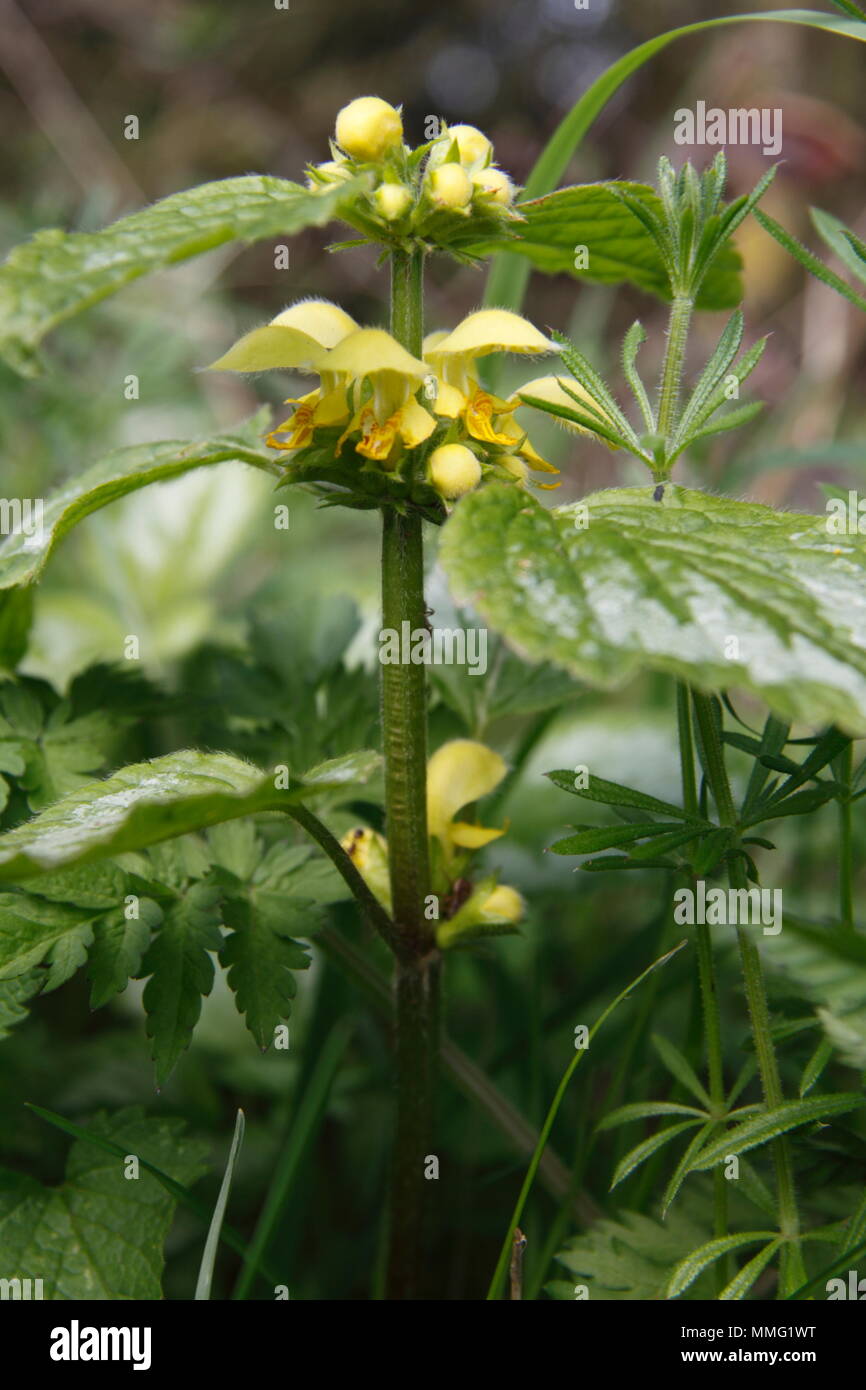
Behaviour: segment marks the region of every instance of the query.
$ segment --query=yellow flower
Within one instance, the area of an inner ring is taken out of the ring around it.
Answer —
[[[461,905],[453,917],[442,922],[436,930],[437,945],[443,950],[487,935],[507,933],[514,930],[525,914],[525,904],[517,890],[507,885],[497,885],[488,880],[478,885],[467,901]]]
[[[534,469],[554,473],[559,471],[540,457],[528,441],[525,433],[511,417],[520,402],[515,399],[506,401],[483,389],[475,374],[475,360],[494,352],[504,351],[521,355],[535,355],[557,351],[556,346],[524,318],[509,311],[489,309],[470,314],[451,333],[430,335],[425,341],[424,354],[439,378],[439,388],[433,411],[438,416],[461,421],[470,437],[486,444],[497,446],[516,455]]]
[[[377,97],[368,96],[355,99],[340,111],[337,117],[335,132],[338,145],[351,157],[362,162],[380,161],[388,151],[402,143],[403,130],[400,112],[388,103]]]
[[[480,482],[482,474],[481,466],[477,458],[465,445],[455,443],[440,446],[431,453],[428,463],[432,485],[445,500],[456,500],[470,491]]]
[[[504,778],[508,768],[501,756],[480,742],[459,738],[442,745],[427,762],[427,809],[429,834],[440,842],[447,865],[460,850],[474,850],[482,847],[505,833],[505,827],[496,829],[456,820],[457,813],[467,805],[490,793]]]
[[[339,423],[348,417],[349,411],[345,390],[338,381],[319,366],[322,357],[348,335],[358,329],[355,321],[337,305],[325,300],[310,299],[291,306],[279,314],[268,324],[245,335],[225,354],[211,365],[211,370],[246,372],[280,369],[319,374],[322,382],[321,388],[299,398],[289,398],[285,403],[297,405],[294,414],[267,436],[268,443],[276,449],[293,450],[309,444],[316,427]]]
[[[429,373],[427,365],[407,352],[389,333],[380,329],[359,329],[342,340],[337,348],[321,357],[320,369],[337,377],[354,393],[355,409],[338,443],[338,451],[350,436],[359,433],[360,440],[355,447],[364,456],[387,465],[391,461],[395,446],[400,440],[408,448],[414,448],[432,433],[436,424],[435,418],[415,400],[415,393]],[[365,382],[372,388],[372,394],[363,400],[362,393]]]
[[[356,828],[344,835],[340,842],[342,846],[367,884],[388,912],[391,912],[391,898],[387,843],[382,835],[368,828]]]

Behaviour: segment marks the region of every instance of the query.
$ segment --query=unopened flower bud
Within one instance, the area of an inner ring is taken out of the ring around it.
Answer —
[[[404,215],[412,203],[412,196],[408,188],[401,184],[384,183],[375,191],[374,198],[377,210],[384,220],[391,222],[396,221]]]
[[[472,165],[492,157],[493,148],[489,139],[479,130],[475,127],[467,124],[460,124],[449,127],[447,134],[450,140],[456,140],[459,151],[461,164]]]
[[[511,205],[514,195],[514,186],[508,175],[503,171],[492,166],[477,171],[472,174],[472,182],[479,191],[491,197],[494,202],[506,207]]]
[[[377,97],[362,97],[354,100],[339,112],[336,123],[336,139],[341,148],[354,159],[366,162],[381,160],[388,150],[401,143],[403,136],[403,128],[399,111],[388,103]]]
[[[442,165],[431,171],[429,178],[430,191],[435,202],[444,208],[461,209],[468,205],[472,197],[473,185],[469,176],[461,165],[451,162]]]
[[[475,455],[463,444],[445,444],[434,450],[429,461],[431,482],[436,490],[447,500],[455,500],[477,487],[482,475],[481,465]]]

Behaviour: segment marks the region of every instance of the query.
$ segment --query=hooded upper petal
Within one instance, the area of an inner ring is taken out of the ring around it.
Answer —
[[[507,771],[507,765],[499,754],[477,741],[458,739],[442,745],[429,760],[427,770],[427,804],[429,833],[447,841],[452,837],[452,823],[461,808],[491,792],[503,779]]]
[[[430,360],[457,355],[476,358],[498,351],[532,355],[557,352],[558,346],[546,337],[526,319],[510,311],[495,309],[486,309],[470,314],[447,336],[427,349]]]
[[[358,330],[355,321],[337,305],[325,300],[312,299],[297,303],[282,311],[268,324],[246,334],[221,357],[211,365],[210,370],[228,370],[242,372],[254,372],[276,368],[315,372],[323,351],[334,347],[349,334]]]
[[[356,330],[348,335],[322,359],[321,365],[330,372],[343,374],[354,379],[369,377],[382,373],[391,373],[418,384],[429,375],[430,370],[427,364],[411,355],[391,334],[381,329],[365,328]]]

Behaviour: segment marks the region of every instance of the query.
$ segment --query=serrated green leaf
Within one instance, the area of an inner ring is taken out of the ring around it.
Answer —
[[[627,281],[661,298],[670,299],[669,280],[658,249],[646,226],[629,204],[633,201],[651,214],[661,208],[659,197],[648,185],[639,183],[617,181],[571,186],[519,204],[519,210],[525,221],[516,226],[517,236],[506,249],[527,258],[535,268],[550,274],[566,273],[580,280],[606,284]],[[698,306],[705,309],[729,309],[739,303],[742,295],[739,272],[742,260],[732,246],[719,258],[701,289]],[[585,246],[588,252],[586,269],[576,263],[576,251]],[[478,254],[485,254],[500,247],[478,244]],[[628,194],[629,203],[616,196],[616,189]]]
[[[864,1103],[864,1097],[851,1093],[792,1100],[755,1115],[729,1131],[704,1149],[692,1164],[694,1171],[708,1170],[733,1155],[748,1151],[802,1125],[832,1118],[851,1111]]]
[[[51,328],[145,274],[179,263],[230,241],[253,242],[264,238],[289,235],[307,226],[320,226],[333,218],[338,204],[351,190],[347,183],[317,194],[294,183],[269,176],[252,175],[209,183],[170,196],[95,233],[67,234],[57,229],[44,230],[12,251],[0,271],[0,353],[15,369],[32,376],[35,372],[35,347]]]
[[[664,1222],[637,1213],[625,1212],[616,1220],[602,1219],[563,1249],[555,1258],[572,1274],[574,1280],[587,1285],[591,1301],[603,1300],[655,1301],[661,1298],[674,1268],[705,1236],[705,1231],[690,1218],[679,1212],[671,1213]],[[562,1286],[561,1292],[549,1288],[554,1297],[574,1298],[574,1282]]]
[[[201,999],[210,993],[214,977],[213,953],[220,949],[222,939],[219,929],[221,919],[219,890],[211,884],[193,883],[187,892],[166,910],[163,922],[142,963],[142,975],[150,975],[143,997],[158,1086],[162,1085],[189,1044],[201,1010]]]
[[[64,904],[48,902],[29,894],[4,892],[0,897],[0,979],[16,978],[28,972],[58,950],[56,976],[62,975],[64,954],[62,944],[66,938],[81,941],[81,933],[97,914],[96,910],[78,908]],[[77,951],[73,945],[72,956]],[[62,982],[58,977],[54,983]]]
[[[866,41],[866,23],[817,12],[800,10],[781,10],[723,16],[684,25],[655,36],[622,55],[595,79],[559,124],[531,172],[523,196],[530,200],[549,193],[564,174],[576,150],[600,113],[629,77],[675,40],[732,24],[766,22],[803,25]],[[485,304],[520,311],[531,267],[529,261],[505,251],[495,258],[485,292]]]
[[[6,1038],[13,1027],[24,1021],[28,1014],[30,1000],[39,992],[42,982],[42,972],[36,968],[10,979],[0,979],[0,1041]]]
[[[605,688],[619,687],[643,669],[661,670],[706,690],[742,687],[761,698],[782,717],[817,724],[836,723],[851,731],[866,728],[866,607],[862,602],[866,549],[863,537],[828,537],[821,518],[791,514],[668,485],[660,503],[649,488],[616,489],[591,495],[580,507],[549,511],[517,489],[494,483],[462,499],[444,528],[440,556],[458,600],[467,602],[531,660],[552,660],[582,679]],[[729,635],[739,636],[739,657],[730,657]]]
[[[138,905],[140,916],[127,917],[125,908],[118,908],[93,924],[93,939],[88,958],[88,977],[91,983],[90,1008],[95,1009],[104,1005],[117,993],[125,989],[129,979],[137,976],[154,927],[162,920],[162,915],[156,904],[141,898]]]
[[[314,904],[252,889],[246,898],[230,898],[224,903],[223,922],[232,931],[222,944],[219,958],[228,971],[228,984],[234,992],[238,1009],[244,1016],[248,1028],[263,1051],[273,1042],[275,1027],[290,1016],[296,985],[293,972],[309,967],[310,958],[301,944],[292,938],[292,931],[307,934],[318,918]]]
[[[109,857],[238,817],[300,803],[321,792],[364,781],[379,763],[378,755],[368,752],[349,755],[320,764],[282,790],[275,787],[275,777],[231,755],[184,750],[146,763],[130,765],[102,782],[91,783],[54,804],[32,820],[0,836],[0,881],[15,881],[44,871]]]
[[[31,583],[38,579],[56,545],[77,524],[92,513],[149,484],[172,479],[197,468],[210,466],[236,459],[273,474],[279,473],[273,455],[261,447],[261,435],[266,423],[264,414],[258,414],[233,433],[201,441],[170,441],[126,447],[115,451],[92,465],[45,499],[42,526],[36,534],[12,533],[0,541],[0,590]]]
[[[164,1246],[176,1202],[143,1167],[135,1181],[124,1177],[124,1161],[77,1140],[69,1151],[64,1182],[52,1189],[20,1174],[0,1169],[0,1266],[10,1276],[43,1280],[44,1299],[60,1301],[160,1299]],[[91,1130],[121,1144],[125,1153],[147,1159],[182,1184],[192,1183],[204,1170],[205,1146],[184,1136],[180,1120],[145,1118],[140,1108],[132,1108],[108,1117],[102,1114],[90,1122]]]

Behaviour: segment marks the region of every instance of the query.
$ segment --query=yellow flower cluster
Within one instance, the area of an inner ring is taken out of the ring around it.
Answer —
[[[473,854],[505,833],[505,828],[493,828],[458,819],[458,813],[494,790],[506,775],[506,764],[497,752],[474,740],[455,739],[443,745],[430,757],[427,768],[427,812],[431,851],[432,887],[444,909],[436,934],[437,942],[442,949],[488,934],[513,930],[524,916],[524,903],[516,889],[488,877],[473,884],[466,877]],[[370,828],[358,828],[347,833],[340,842],[387,911],[391,908],[386,839]]]
[[[315,191],[330,188],[363,173],[370,187],[355,194],[346,218],[362,230],[391,236],[424,238],[430,218],[443,212],[463,219],[475,214],[506,220],[515,218],[513,207],[516,189],[508,175],[495,164],[492,143],[479,129],[463,123],[449,127],[443,122],[436,138],[415,152],[404,144],[401,111],[376,96],[363,96],[351,102],[338,113],[330,160],[308,168],[308,186]]]
[[[211,369],[244,372],[280,369],[319,376],[319,388],[286,402],[295,406],[292,415],[267,436],[272,448],[293,453],[312,445],[319,431],[341,428],[333,446],[338,456],[349,442],[357,454],[389,472],[397,468],[407,452],[430,440],[434,446],[425,461],[428,483],[448,502],[476,487],[486,473],[526,484],[530,471],[558,472],[535,451],[514,413],[525,408],[516,394],[506,401],[485,390],[478,380],[477,361],[494,351],[533,356],[557,351],[555,345],[525,319],[508,311],[489,309],[470,314],[452,331],[429,334],[420,359],[407,352],[386,330],[361,327],[338,306],[323,300],[308,300],[289,307],[268,324],[243,336]],[[542,391],[545,383],[535,381],[533,388]]]

